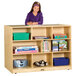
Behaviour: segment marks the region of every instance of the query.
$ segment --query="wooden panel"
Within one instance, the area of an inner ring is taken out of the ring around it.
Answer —
[[[56,53],[58,54],[53,54],[53,58],[64,57],[64,53],[58,53],[60,54]]]
[[[32,32],[33,30],[32,35],[33,36],[46,36],[46,28],[33,28]]]
[[[49,45],[49,49],[51,53],[51,41],[48,41]]]
[[[64,70],[73,69],[69,66],[61,66],[55,67],[51,67],[47,66],[49,67],[40,67],[36,68],[38,67],[34,68],[29,68],[31,67],[23,68],[18,68],[20,69],[17,68],[13,69],[13,73],[17,73],[30,72],[34,72],[43,71],[47,71],[60,70]]]
[[[44,60],[46,61],[47,57],[46,59],[46,54],[34,54],[33,57],[33,62],[37,61]]]
[[[71,53],[69,52],[70,53],[65,53],[64,56],[69,58],[69,65],[71,65]]]
[[[37,45],[37,44],[34,40],[34,42],[29,41],[31,42],[23,42],[17,43],[13,43],[13,46],[26,46]]]
[[[64,28],[63,27],[59,27],[58,29],[58,27],[54,27],[53,30],[53,34],[64,34]]]
[[[5,40],[4,38],[5,42],[5,66],[8,70],[12,72],[13,70],[13,55],[12,50],[13,52],[12,41],[12,30],[13,29],[9,28],[9,26],[4,26],[4,36]]]
[[[13,29],[13,32],[30,32],[30,29],[28,28],[16,28],[18,29]]]
[[[29,55],[23,55],[17,56],[18,55],[14,56],[13,55],[13,60],[18,59],[27,59],[28,56],[31,56]]]
[[[49,65],[49,66],[53,66],[53,63],[52,54],[47,54],[47,59],[46,59]]]
[[[64,30],[65,35],[66,34],[68,38],[71,38],[71,27],[65,27]]]
[[[53,35],[52,32],[52,27],[50,28],[51,27],[47,27],[46,30],[46,36],[49,37],[51,38],[49,39],[51,39]]]

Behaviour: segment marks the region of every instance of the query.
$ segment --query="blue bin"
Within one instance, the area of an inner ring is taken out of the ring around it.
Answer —
[[[58,66],[69,65],[69,58],[63,57],[59,57],[61,58],[53,58],[53,64],[54,66]]]

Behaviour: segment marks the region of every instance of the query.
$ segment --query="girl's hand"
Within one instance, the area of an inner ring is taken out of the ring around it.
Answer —
[[[35,25],[38,25],[38,22],[34,22],[31,24]]]
[[[27,25],[32,25],[34,23],[30,22],[27,22]]]

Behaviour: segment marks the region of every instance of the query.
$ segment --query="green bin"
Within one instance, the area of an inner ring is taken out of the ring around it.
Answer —
[[[19,33],[13,33],[13,40],[29,40],[29,37],[30,33],[25,32],[21,32]]]

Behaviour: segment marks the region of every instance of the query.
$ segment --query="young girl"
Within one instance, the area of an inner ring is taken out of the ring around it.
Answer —
[[[43,24],[43,16],[41,10],[41,6],[39,2],[34,2],[31,10],[28,14],[26,20],[25,21],[25,25],[34,25]]]

